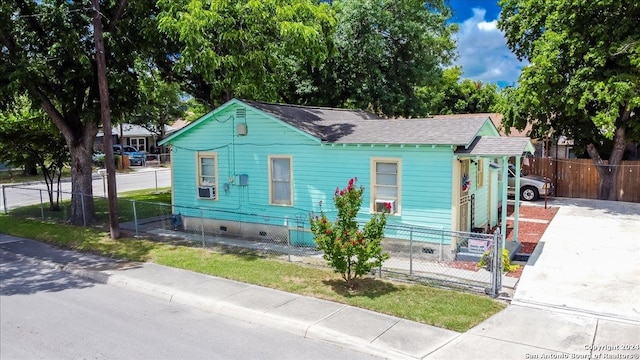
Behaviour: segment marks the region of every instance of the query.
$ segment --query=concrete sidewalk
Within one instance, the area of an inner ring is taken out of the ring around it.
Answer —
[[[395,359],[421,359],[461,335],[457,332],[426,325],[341,304],[192,272],[150,263],[126,263],[100,257],[63,250],[31,240],[0,234],[0,251],[13,253],[95,281],[147,294],[154,297],[198,308],[205,311],[216,313],[253,323],[275,328],[305,337],[334,343],[377,356]]]
[[[559,206],[559,211],[545,232],[523,272],[515,293],[513,303],[537,307],[579,312],[617,319],[640,322],[640,204],[635,203],[582,199],[557,198],[549,201],[549,206]]]
[[[517,305],[510,305],[509,307],[468,331],[428,356],[427,359],[568,359],[640,359],[640,323],[629,323],[572,313],[559,312],[552,309],[540,309]]]
[[[341,304],[298,295],[150,263],[128,263],[59,249],[31,240],[0,234],[0,258],[5,258],[7,253],[15,254],[98,282],[147,294],[154,297],[278,329],[309,338],[330,342],[377,356],[393,359],[517,359],[553,357],[558,358],[595,358],[604,354],[639,355],[640,351],[591,350],[606,346],[639,344],[640,323],[617,321],[579,314],[568,314],[549,309],[538,309],[513,305],[463,334]]]

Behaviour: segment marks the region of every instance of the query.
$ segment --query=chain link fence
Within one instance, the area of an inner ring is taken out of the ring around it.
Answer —
[[[252,251],[260,254],[313,265],[325,265],[321,252],[317,250],[309,222],[309,214],[301,212],[292,217],[271,216],[266,212],[248,212],[179,206],[118,198],[118,214],[121,228],[137,235],[182,242],[206,248],[233,248],[239,251]],[[491,234],[460,232],[414,225],[388,223],[385,229],[385,237],[382,242],[383,250],[391,255],[383,266],[375,271],[375,276],[390,277],[409,281],[432,282],[483,291],[496,297],[501,289],[502,259],[492,255],[502,253],[502,238],[499,233]],[[2,187],[2,201],[8,201],[13,197],[19,197],[23,204],[19,207],[12,206],[11,215],[64,222],[69,220],[71,194],[67,192],[61,193],[61,211],[50,211],[47,191],[18,187]],[[108,202],[104,197],[94,197],[96,219],[84,219],[84,224],[108,225]],[[478,265],[484,255],[484,266]],[[83,202],[89,197],[80,195]]]

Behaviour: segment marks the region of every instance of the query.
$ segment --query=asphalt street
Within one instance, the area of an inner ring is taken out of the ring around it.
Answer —
[[[295,335],[275,329],[238,320],[175,303],[168,302],[113,286],[98,284],[28,259],[0,250],[0,359],[68,359],[72,358],[111,359],[119,358],[134,359],[373,359],[374,357],[335,345]]]
[[[167,188],[171,186],[171,170],[166,168],[151,168],[137,167],[135,171],[127,174],[117,174],[116,179],[118,193],[136,190],[149,189]],[[47,205],[48,199],[46,184],[38,182],[39,183],[21,184],[13,184],[15,185],[4,184],[1,192],[0,190],[0,211],[11,210],[22,206],[38,204],[42,201]],[[106,186],[105,179],[95,173],[93,181],[93,196],[105,196]],[[62,200],[71,199],[71,184],[68,180],[61,184]]]

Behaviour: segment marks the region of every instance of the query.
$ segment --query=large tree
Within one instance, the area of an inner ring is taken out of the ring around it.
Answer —
[[[10,108],[0,112],[0,161],[7,161],[14,166],[26,166],[33,164],[39,168],[47,186],[50,210],[59,210],[61,176],[63,167],[69,163],[70,156],[63,137],[41,109],[32,107],[31,101],[25,96],[20,96]]]
[[[142,61],[138,61],[137,65],[139,77],[139,92],[140,100],[139,104],[132,113],[125,117],[125,122],[136,124],[141,126],[148,130],[156,136],[158,141],[164,138],[166,134],[166,127],[185,114],[188,104],[183,98],[183,94],[178,83],[166,81],[161,75],[160,71],[151,64]]]
[[[80,194],[92,195],[91,159],[93,144],[100,121],[100,107],[92,21],[92,6],[86,1],[46,0],[16,0],[0,2],[0,102],[5,106],[20,94],[25,93],[42,108],[64,137],[71,155],[72,196],[71,223],[81,224],[84,218],[93,219],[95,211],[92,197],[84,197],[84,207]],[[125,0],[111,1],[101,2],[100,13],[104,27],[105,54],[108,73],[111,110],[115,118],[133,108],[138,99],[136,90],[138,83],[134,69],[134,60],[164,49],[158,45],[162,40],[156,34],[155,11],[153,2],[143,1],[129,2]]]
[[[423,105],[422,115],[437,115],[471,113],[481,113],[492,112],[500,98],[497,85],[490,83],[485,83],[468,79],[461,80],[462,70],[460,67],[452,67],[444,70],[443,76],[431,85],[422,87],[417,90],[417,94]]]
[[[640,32],[638,26],[640,15],[640,2],[633,0],[611,0],[595,1],[573,0],[500,0],[502,10],[498,25],[501,30],[505,31],[508,45],[518,58],[528,60],[531,64],[523,69],[517,88],[508,93],[510,106],[505,115],[507,125],[523,128],[527,121],[532,121],[541,133],[551,131],[574,139],[578,146],[582,145],[597,166],[600,177],[599,198],[617,200],[616,179],[627,141],[640,138],[640,128]],[[603,159],[603,148],[609,151],[608,165]]]
[[[416,94],[416,88],[433,84],[440,78],[443,67],[449,64],[455,55],[455,44],[451,37],[457,26],[447,22],[452,13],[444,0],[342,0],[332,2],[336,12],[337,23],[331,56],[320,68],[307,67],[308,75],[298,72],[293,78],[295,85],[288,95],[295,102],[332,106],[366,108],[390,116],[412,116],[421,115],[421,103]]]
[[[175,63],[173,78],[181,82],[185,91],[199,100],[213,106],[235,97],[242,97],[265,100],[279,100],[279,90],[301,61],[319,64],[326,56],[325,34],[331,31],[335,22],[329,5],[307,0],[159,0],[158,4],[162,11],[159,16],[159,28],[173,41],[179,45],[179,50],[170,57]]]

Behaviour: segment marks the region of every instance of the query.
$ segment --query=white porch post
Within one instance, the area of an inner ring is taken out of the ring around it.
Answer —
[[[507,204],[508,190],[508,157],[503,155],[502,160],[503,169],[502,167],[503,177],[503,194],[502,203],[501,222],[502,250],[505,246],[506,237],[507,217],[507,210],[508,202]]]

